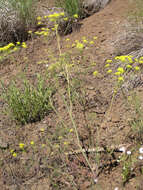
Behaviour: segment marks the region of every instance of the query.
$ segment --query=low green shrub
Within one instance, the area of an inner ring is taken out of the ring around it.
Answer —
[[[8,105],[9,110],[12,117],[16,120],[23,125],[24,124],[41,120],[46,114],[48,114],[51,109],[50,103],[49,102],[49,98],[51,97],[53,90],[51,87],[45,85],[45,83],[41,76],[38,76],[36,87],[33,86],[28,80],[24,80],[23,84],[23,88],[18,88],[15,81],[12,82],[12,84],[10,84],[8,88],[5,88],[3,84],[2,83],[3,90],[3,94],[2,96]]]

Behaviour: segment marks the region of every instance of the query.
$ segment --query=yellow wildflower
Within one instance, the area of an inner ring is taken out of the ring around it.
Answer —
[[[140,69],[140,67],[137,66],[133,68],[136,70],[137,71],[141,70]]]
[[[131,69],[132,67],[132,66],[128,64],[127,66],[126,64],[126,68]]]
[[[13,153],[14,151],[14,149],[12,149],[11,148],[10,153]]]
[[[120,67],[116,70],[122,74],[124,73],[124,69],[121,67]]]
[[[13,47],[15,48],[11,51],[17,51],[19,49],[17,47]]]
[[[114,74],[118,76],[122,74],[120,72],[116,72],[116,73]]]
[[[65,140],[64,145],[68,145],[68,141],[67,143]]]
[[[74,18],[78,18],[78,14],[74,14],[73,16]]]
[[[134,57],[132,56],[127,56],[127,58],[129,62],[129,63],[133,63],[134,62],[132,58]]]
[[[112,60],[109,59],[105,61],[108,63],[112,63]]]
[[[60,16],[64,16],[65,14],[66,13],[62,12],[61,11]]]
[[[94,45],[94,41],[93,41],[88,42],[92,45],[93,43]]]
[[[43,34],[44,36],[48,36],[48,32],[44,32]]]
[[[94,71],[93,74],[95,77],[98,75],[98,71]]]
[[[41,25],[43,23],[39,22],[38,21],[37,25]]]
[[[73,132],[73,129],[70,129],[69,132]]]
[[[85,39],[81,40],[84,42],[82,43],[86,43],[89,42]]]
[[[65,21],[68,21],[68,17],[66,17],[62,19]]]
[[[19,40],[18,42],[16,42],[17,45],[21,45],[20,44]]]
[[[12,157],[17,157],[17,154],[15,153],[11,154],[14,156]]]
[[[137,63],[139,61],[138,58],[136,58],[133,60]]]
[[[110,64],[106,64],[105,67],[105,68],[110,67]]]
[[[10,43],[6,46],[8,46],[8,48],[16,46],[12,43]]]
[[[19,148],[22,149],[24,148],[25,144],[23,143],[19,143]]]
[[[125,79],[121,76],[119,77],[118,78],[118,82],[123,82],[124,80]]]
[[[42,19],[39,15],[37,18],[37,20],[41,20]]]
[[[141,65],[143,62],[143,57],[140,57],[139,62]]]
[[[85,46],[81,43],[79,41],[76,45],[76,48],[79,49],[83,49],[84,47]]]
[[[30,144],[33,145],[35,144],[34,141],[31,141]]]
[[[21,46],[24,48],[27,48],[27,46],[25,42],[24,43],[23,41]]]
[[[110,68],[107,72],[108,74],[112,73],[112,70]]]

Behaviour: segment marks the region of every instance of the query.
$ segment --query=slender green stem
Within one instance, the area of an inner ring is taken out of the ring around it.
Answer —
[[[82,146],[80,145],[80,141],[79,136],[75,122],[73,118],[72,109],[71,93],[70,90],[70,83],[68,71],[67,66],[65,67],[66,69],[67,78],[68,86],[68,92],[70,104],[69,108],[67,105],[68,112],[72,123],[74,128],[77,140],[77,145],[78,143],[79,148],[81,151],[90,169],[93,174],[94,177],[94,174],[95,176],[94,171],[85,153],[83,150]]]
[[[60,41],[60,37],[58,33],[58,28],[57,24],[55,24],[56,32],[57,45],[58,45],[59,54],[61,57],[61,50]]]
[[[117,91],[119,87],[118,85],[117,85],[114,90],[113,95],[111,101],[110,107],[109,108],[108,115],[111,113],[113,105],[114,100],[117,93]]]

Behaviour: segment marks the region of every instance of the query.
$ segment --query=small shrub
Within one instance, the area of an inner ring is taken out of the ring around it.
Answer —
[[[50,102],[49,104],[49,99],[52,94],[52,88],[48,87],[50,86],[45,86],[44,80],[39,76],[38,77],[37,87],[34,87],[29,81],[25,80],[23,84],[23,89],[21,89],[16,86],[16,82],[13,81],[12,84],[6,89],[3,84],[3,97],[8,105],[8,107],[13,118],[22,124],[26,124],[26,123],[38,121],[42,119],[51,109]]]

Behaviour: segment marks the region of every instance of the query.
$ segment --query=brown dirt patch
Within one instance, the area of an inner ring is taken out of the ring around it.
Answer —
[[[109,148],[124,144],[131,151],[135,143],[134,139],[129,138],[130,130],[129,120],[131,120],[131,112],[125,103],[122,95],[116,96],[110,116],[106,118],[113,92],[113,85],[111,77],[106,74],[104,66],[105,60],[114,57],[114,47],[112,46],[115,36],[122,32],[122,28],[121,23],[126,20],[128,11],[132,10],[132,6],[128,0],[112,0],[110,4],[103,10],[82,21],[82,25],[80,31],[76,31],[69,35],[61,39],[62,52],[67,51],[65,39],[70,38],[69,44],[73,44],[75,40],[80,40],[84,36],[88,38],[98,37],[95,44],[89,49],[84,51],[86,58],[83,62],[80,56],[76,56],[75,60],[81,62],[77,65],[79,70],[72,71],[71,78],[77,78],[82,84],[82,88],[78,86],[76,89],[81,99],[73,104],[73,117],[76,123],[81,143],[84,148],[101,147],[105,150],[100,154],[93,152],[87,154],[89,161],[94,169],[95,176],[91,172],[85,159],[81,154],[75,154],[67,156],[63,153],[78,149],[77,140],[73,132],[68,131],[73,128],[73,124],[62,99],[58,92],[62,92],[65,96],[68,100],[66,93],[64,94],[67,83],[60,75],[60,88],[54,97],[55,106],[58,113],[61,113],[59,118],[54,111],[47,116],[42,121],[22,126],[18,125],[2,112],[6,106],[2,98],[0,98],[0,137],[9,146],[1,150],[1,169],[0,184],[2,189],[30,189],[34,190],[51,189],[65,189],[69,190],[76,189],[82,190],[87,189],[103,189],[110,190],[119,187],[119,189],[130,189],[132,190],[141,188],[142,178],[140,169],[142,165],[134,167],[135,169],[129,181],[124,188],[122,185],[122,174],[123,163],[117,163],[118,157],[122,154],[117,151],[107,150]],[[12,79],[22,76],[23,72],[30,81],[34,82],[37,73],[45,74],[46,64],[51,65],[51,60],[49,57],[49,46],[53,51],[55,57],[59,53],[54,35],[53,38],[46,40],[42,38],[37,38],[31,41],[27,42],[29,48],[20,50],[20,51],[0,64],[0,78],[3,80],[5,85],[8,85]],[[21,142],[26,143],[26,149],[22,152],[18,147]],[[18,155],[15,159],[10,153],[11,148],[17,152]],[[92,76],[95,70],[98,70],[100,74],[97,78]],[[140,86],[137,90],[142,98],[143,91]],[[90,60],[97,63],[95,66],[90,66]],[[93,183],[94,176],[98,179],[97,185]],[[29,145],[31,141],[35,142],[34,146]],[[36,64],[43,59],[44,63]],[[97,162],[99,167],[97,170]]]

